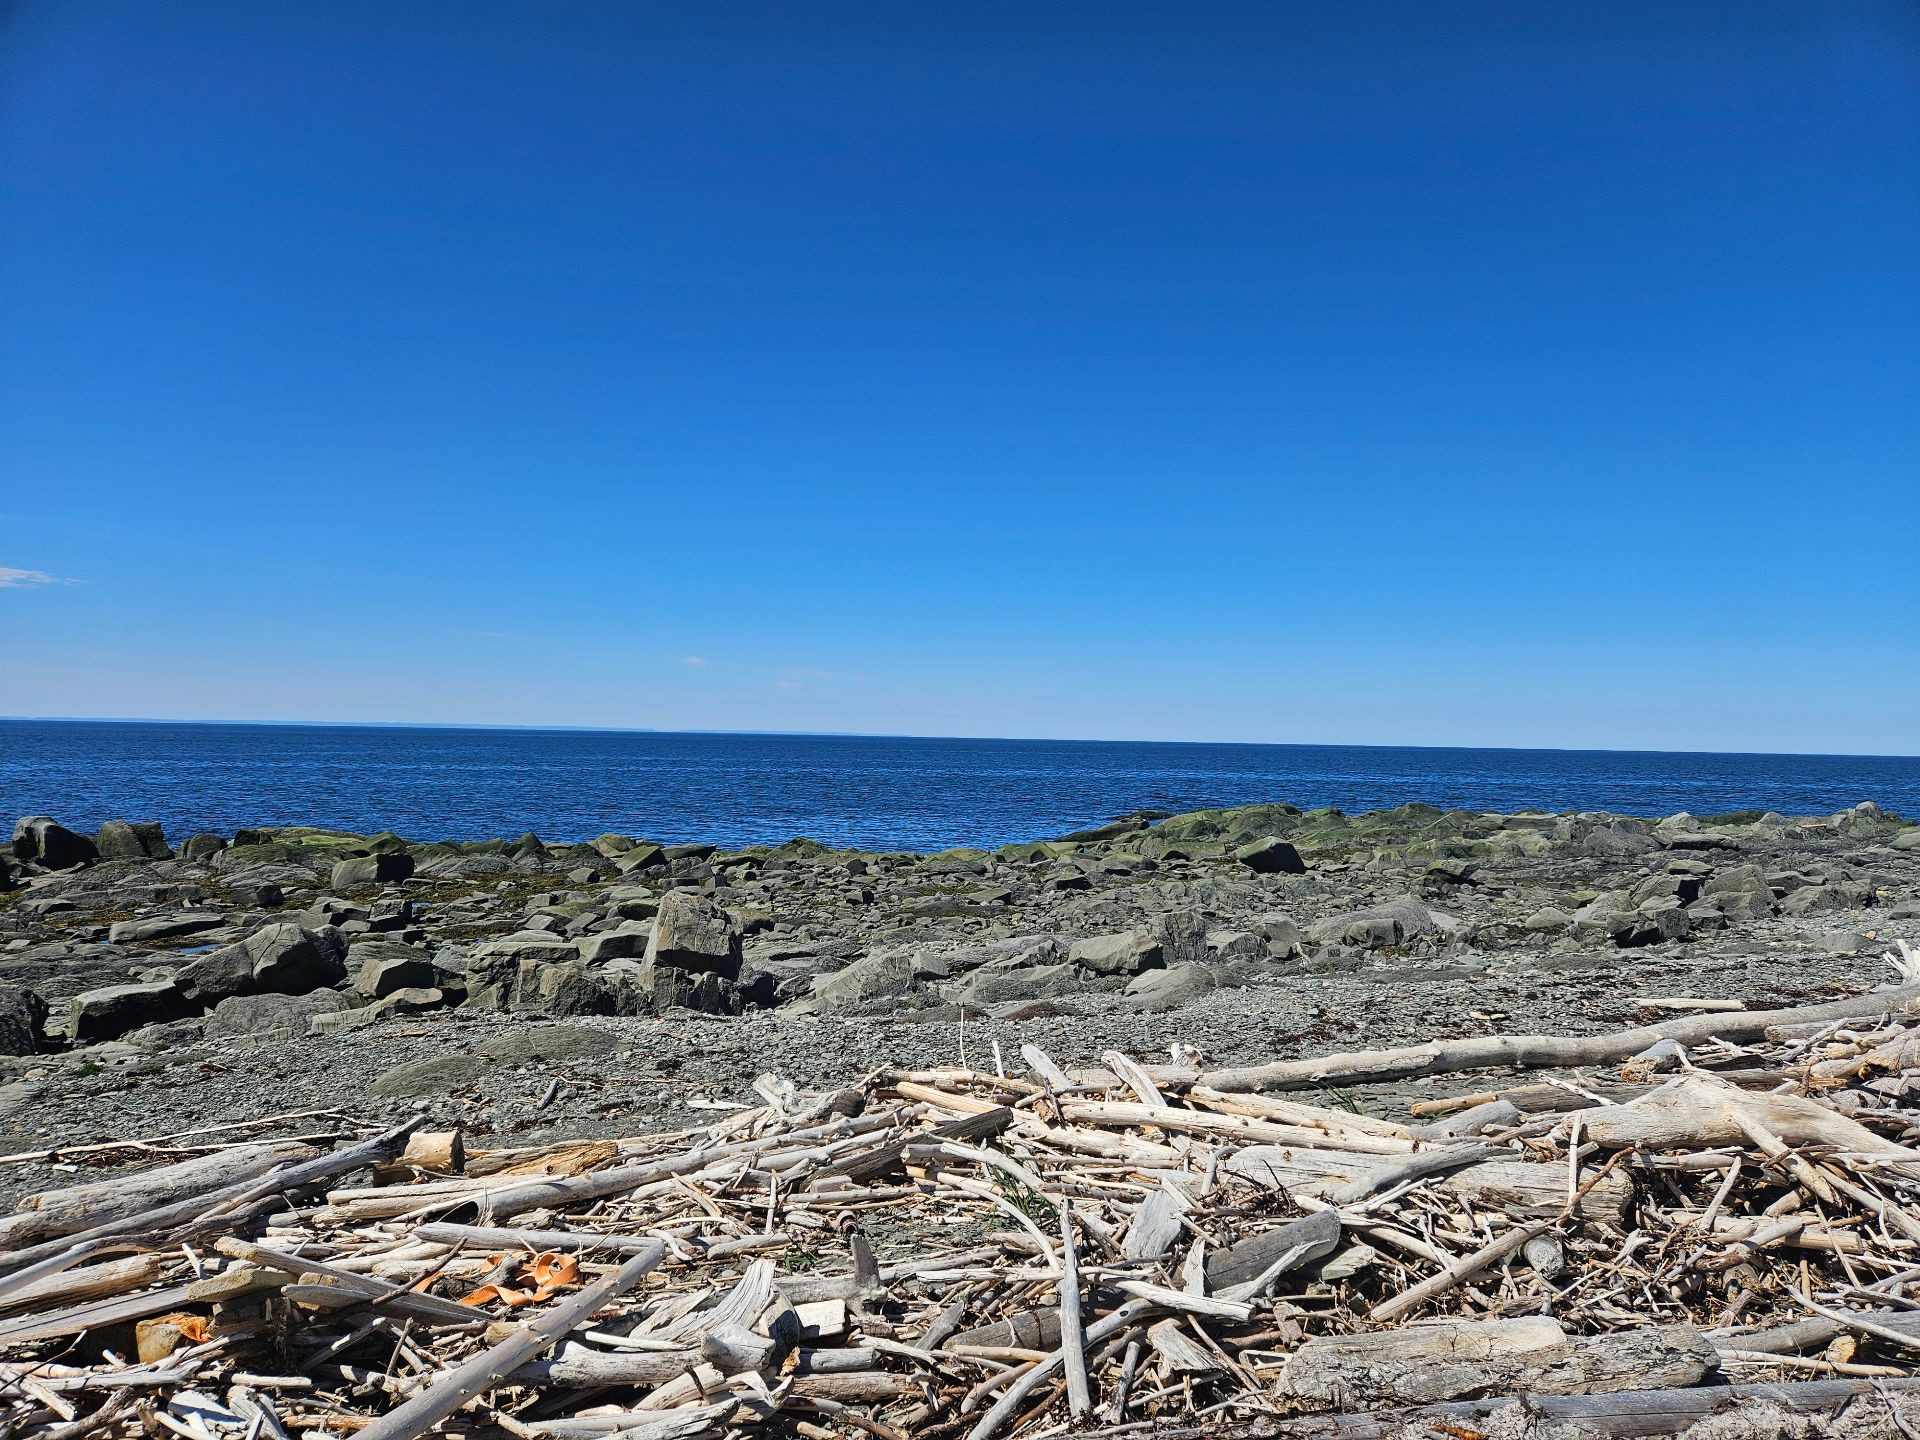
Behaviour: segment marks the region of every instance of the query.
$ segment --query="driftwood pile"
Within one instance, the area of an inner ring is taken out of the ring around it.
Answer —
[[[0,1223],[0,1423],[8,1440],[144,1434],[166,1440],[407,1439],[433,1431],[528,1440],[783,1435],[973,1440],[1050,1434],[1364,1437],[1409,1434],[1471,1439],[1503,1404],[1596,1434],[1670,1434],[1757,1393],[1788,1409],[1901,1417],[1920,1340],[1920,1155],[1910,1088],[1920,1074],[1920,984],[1794,1010],[1691,1013],[1640,1030],[1572,1040],[1498,1036],[1235,1071],[1149,1066],[1110,1051],[1095,1070],[1067,1071],[1032,1046],[983,1068],[878,1074],[852,1090],[810,1095],[763,1077],[757,1106],[681,1133],[465,1154],[457,1135],[405,1128],[326,1150],[303,1138],[142,1142],[172,1163],[40,1195]],[[1555,1068],[1554,1078],[1414,1105],[1406,1123],[1272,1093],[1290,1089],[1337,1101],[1341,1084],[1502,1066]],[[93,1146],[68,1161],[124,1162],[129,1149]]]

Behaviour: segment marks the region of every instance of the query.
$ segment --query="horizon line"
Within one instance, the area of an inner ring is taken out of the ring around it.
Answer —
[[[946,736],[888,732],[773,730],[722,728],[664,729],[660,727],[429,721],[180,719],[164,717],[0,715],[0,723],[94,724],[220,727],[436,730],[676,736],[732,736],[769,738],[931,741],[958,743],[1201,746],[1234,748],[1400,750],[1574,754],[1739,756],[1805,759],[1920,760],[1920,755],[1873,752],[1610,748],[1588,746],[1424,744],[1356,742],[1114,739],[1037,736]]]

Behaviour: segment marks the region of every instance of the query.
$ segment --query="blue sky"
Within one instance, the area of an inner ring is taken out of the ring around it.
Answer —
[[[0,48],[0,714],[419,721],[1285,741],[1920,752],[1920,19],[1911,3],[1143,5],[251,3],[22,0]]]

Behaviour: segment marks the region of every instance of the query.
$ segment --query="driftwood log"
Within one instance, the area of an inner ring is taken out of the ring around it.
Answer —
[[[1572,1068],[1622,1062],[1668,1039],[1690,1044],[1716,1038],[1736,1042],[1762,1037],[1775,1025],[1822,1025],[1841,1020],[1870,1021],[1902,1013],[1920,999],[1920,985],[1909,985],[1881,992],[1796,1008],[1687,1015],[1658,1024],[1592,1036],[1493,1035],[1434,1041],[1415,1046],[1337,1054],[1320,1058],[1215,1070],[1194,1076],[1191,1072],[1159,1072],[1158,1078],[1185,1076],[1215,1090],[1227,1092],[1320,1088],[1329,1084],[1381,1083],[1466,1070],[1509,1068]]]
[[[1293,1353],[1281,1375],[1280,1389],[1292,1398],[1340,1408],[1418,1404],[1486,1393],[1560,1395],[1696,1385],[1716,1367],[1716,1349],[1692,1326],[1669,1326],[1612,1334],[1600,1339],[1570,1338],[1554,1318],[1541,1317],[1443,1322],[1372,1333],[1316,1338]]]

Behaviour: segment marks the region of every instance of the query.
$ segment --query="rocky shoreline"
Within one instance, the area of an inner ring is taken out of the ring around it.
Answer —
[[[19,821],[0,878],[0,1146],[19,1153],[256,1120],[273,1112],[428,1109],[476,1134],[566,1134],[740,1102],[763,1071],[806,1085],[841,1083],[885,1064],[991,1063],[992,1048],[1035,1038],[1064,1061],[1189,1047],[1229,1064],[1504,1027],[1578,1033],[1689,1003],[1777,1003],[1860,990],[1885,978],[1880,955],[1896,937],[1920,938],[1920,828],[1868,803],[1826,817],[1472,813],[1415,805],[1351,816],[1279,805],[1128,818],[1052,841],[922,855],[831,850],[810,840],[733,852],[607,834],[587,843],[428,843],[300,828],[168,839],[157,826],[114,822],[85,837],[42,815]],[[20,1163],[3,1183],[31,1187],[36,1165]]]

